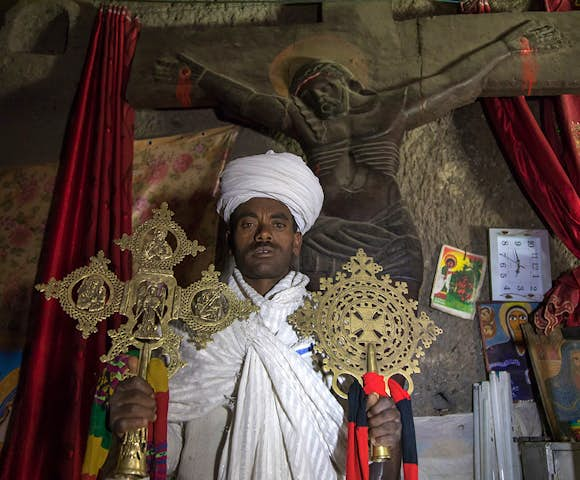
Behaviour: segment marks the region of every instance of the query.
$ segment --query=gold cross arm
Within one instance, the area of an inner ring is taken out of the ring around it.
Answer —
[[[219,274],[212,265],[202,275],[202,279],[183,289],[178,286],[172,269],[188,255],[195,256],[206,249],[195,241],[190,241],[181,227],[172,220],[173,213],[164,202],[160,209],[156,209],[152,218],[137,227],[132,235],[126,235],[116,242],[122,250],[132,251],[136,273],[128,282],[121,282],[108,267],[110,262],[101,250],[96,257],[91,257],[89,265],[77,269],[58,282],[52,277],[48,283],[35,286],[47,299],[56,298],[66,313],[77,321],[77,327],[85,338],[96,332],[98,323],[116,312],[126,317],[127,321],[117,329],[107,331],[113,343],[107,354],[101,357],[101,361],[109,361],[133,347],[147,353],[141,362],[146,365],[153,350],[160,349],[169,360],[168,367],[170,376],[183,366],[179,352],[183,336],[175,332],[169,322],[181,320],[197,348],[203,348],[215,333],[230,325],[234,320],[246,317],[257,308],[247,300],[241,301],[227,285],[219,281]]]

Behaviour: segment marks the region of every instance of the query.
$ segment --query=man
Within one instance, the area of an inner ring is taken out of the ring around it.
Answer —
[[[197,351],[188,344],[183,346],[182,355],[189,364],[171,379],[168,436],[168,471],[176,473],[178,479],[330,479],[342,477],[345,463],[344,412],[312,364],[310,339],[299,338],[287,321],[288,316],[303,304],[309,278],[291,268],[300,252],[303,234],[313,225],[322,207],[323,193],[318,179],[299,157],[291,154],[269,152],[263,155],[241,158],[229,163],[221,177],[221,196],[217,208],[229,227],[228,237],[236,268],[228,282],[239,297],[249,299],[261,309],[246,320],[240,320],[215,335],[213,341],[203,350]],[[155,420],[155,404],[151,387],[140,378],[135,377],[122,382],[110,400],[110,427],[117,436]],[[377,443],[391,447],[393,459],[385,464],[385,478],[397,478],[400,466],[400,418],[392,400],[372,395],[368,401],[369,435]]]

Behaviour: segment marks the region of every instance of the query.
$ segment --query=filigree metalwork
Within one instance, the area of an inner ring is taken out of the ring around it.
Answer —
[[[249,301],[240,301],[227,285],[219,281],[219,274],[212,264],[202,275],[202,279],[184,289],[178,288],[172,269],[188,255],[195,256],[206,249],[195,241],[190,241],[181,227],[172,220],[173,213],[164,202],[160,208],[153,210],[153,217],[137,227],[132,235],[125,235],[115,242],[123,250],[131,251],[136,271],[135,276],[126,283],[121,282],[108,268],[109,261],[102,251],[90,259],[90,264],[74,271],[59,282],[53,278],[47,283],[35,286],[49,299],[56,298],[67,313],[79,322],[77,326],[84,338],[97,331],[97,324],[114,313],[120,313],[127,317],[127,322],[117,329],[107,331],[113,343],[107,354],[101,357],[101,361],[109,361],[133,346],[142,351],[146,343],[150,352],[160,348],[167,359],[170,376],[184,365],[178,354],[182,337],[174,332],[169,323],[173,320],[182,320],[197,348],[203,348],[215,333],[228,326],[236,319],[245,318],[256,309]]]
[[[204,348],[214,334],[230,325],[237,318],[247,318],[252,312],[257,311],[257,307],[247,302],[241,302],[227,285],[219,281],[219,274],[212,265],[207,271],[203,272],[201,280],[189,286],[182,292],[179,313],[179,317],[186,324],[191,339],[198,349]]]
[[[316,338],[315,350],[323,356],[323,370],[334,374],[333,387],[336,393],[344,397],[346,393],[340,389],[339,377],[349,375],[362,382],[362,375],[367,372],[367,349],[369,345],[374,345],[378,372],[387,377],[397,374],[403,375],[409,383],[409,392],[413,391],[412,374],[420,372],[418,359],[424,356],[424,352],[442,331],[423,311],[416,317],[417,302],[407,298],[407,285],[403,282],[393,282],[388,274],[379,277],[382,268],[360,249],[343,267],[343,271],[337,273],[335,278],[321,278],[320,291],[313,294],[312,299],[305,302],[304,306],[291,316],[289,320],[302,335]]]
[[[121,313],[128,320],[117,329],[107,331],[112,343],[108,353],[100,357],[104,363],[133,348],[140,350],[139,375],[145,378],[152,352],[158,350],[168,361],[168,371],[171,376],[184,365],[180,355],[182,336],[176,333],[169,322],[182,319],[197,348],[203,348],[215,333],[228,326],[236,319],[244,318],[257,309],[249,300],[239,300],[227,285],[219,281],[219,274],[212,265],[202,275],[202,279],[184,289],[179,288],[172,269],[188,255],[194,256],[206,249],[195,241],[190,241],[182,228],[172,220],[173,213],[164,202],[159,209],[153,210],[153,217],[136,228],[132,235],[125,235],[115,242],[123,250],[128,250],[132,253],[135,275],[131,280],[122,283],[108,268],[109,261],[102,251],[92,258],[89,265],[75,270],[60,281],[51,278],[48,283],[35,286],[47,299],[56,298],[67,313],[79,322],[77,326],[84,338],[97,331],[97,324],[114,313]],[[146,477],[145,454],[142,438],[146,438],[145,428],[125,434],[116,470],[116,478]]]
[[[136,228],[131,236],[124,234],[121,239],[114,242],[124,250],[131,250],[134,262],[139,265],[140,272],[152,270],[156,272],[170,271],[188,255],[195,257],[199,253],[205,251],[205,247],[198,244],[196,240],[190,241],[182,228],[171,219],[174,214],[168,207],[164,201],[159,209],[153,209],[153,217]]]
[[[119,310],[122,301],[124,286],[108,268],[109,260],[105,258],[103,252],[99,251],[96,257],[91,257],[89,265],[80,268],[72,272],[59,282],[52,277],[47,284],[36,285],[36,289],[44,293],[46,299],[57,298],[67,314],[78,321],[76,328],[81,331],[83,338],[88,338],[90,334],[97,332],[97,324]]]

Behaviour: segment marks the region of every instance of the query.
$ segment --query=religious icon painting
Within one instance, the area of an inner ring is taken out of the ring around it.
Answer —
[[[486,371],[491,372],[507,371],[511,376],[512,399],[515,401],[534,400],[531,382],[530,368],[526,352],[526,345],[522,329],[522,325],[529,323],[532,313],[540,304],[535,303],[519,302],[494,302],[477,304],[477,310],[482,342]]]
[[[12,411],[17,390],[22,354],[21,350],[15,351],[0,348],[0,453],[5,441],[10,417]]]
[[[484,279],[486,266],[486,257],[472,253],[447,245],[443,245],[438,260],[435,277],[431,294],[431,307],[461,318],[473,319],[476,311],[476,302]]]
[[[523,329],[535,378],[537,382],[544,410],[548,423],[552,440],[557,441],[580,441],[580,339],[570,338],[565,338],[562,333],[562,329],[556,329],[548,335],[535,334],[532,325],[525,325]]]

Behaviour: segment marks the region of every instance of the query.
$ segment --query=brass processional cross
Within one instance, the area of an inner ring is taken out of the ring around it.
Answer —
[[[131,280],[122,283],[108,268],[109,261],[100,250],[96,257],[91,257],[89,265],[76,269],[59,282],[52,277],[48,283],[35,286],[47,299],[57,298],[66,313],[78,321],[77,328],[85,339],[97,330],[97,323],[118,312],[128,318],[117,330],[108,330],[112,344],[107,354],[101,356],[101,361],[108,362],[133,347],[139,350],[139,375],[145,379],[152,352],[159,349],[167,360],[170,377],[185,364],[180,357],[181,336],[168,323],[181,319],[197,348],[203,348],[215,333],[230,325],[234,320],[246,318],[257,308],[248,301],[239,300],[232,290],[218,279],[219,274],[212,265],[202,274],[202,279],[185,288],[179,287],[173,274],[173,268],[189,255],[193,257],[206,249],[195,241],[190,241],[181,227],[171,219],[173,213],[164,202],[159,209],[153,210],[153,217],[137,227],[132,235],[123,235],[122,239],[114,241],[121,249],[132,251],[135,274]],[[123,436],[114,476],[119,479],[147,478],[146,455],[147,429],[141,428]]]
[[[337,395],[346,398],[347,394],[341,387],[341,377],[350,376],[363,383],[362,376],[367,372],[378,372],[386,378],[398,373],[407,380],[409,394],[414,390],[411,374],[421,372],[417,360],[424,356],[424,352],[442,331],[423,311],[417,318],[417,301],[407,299],[407,286],[405,282],[393,282],[387,273],[380,278],[376,275],[383,269],[360,248],[356,255],[343,265],[342,270],[335,274],[335,278],[320,278],[320,288],[289,320],[303,336],[316,339],[314,350],[323,357],[323,371],[333,374],[333,389]],[[373,446],[371,457],[373,461],[384,461],[390,457],[387,447]]]

